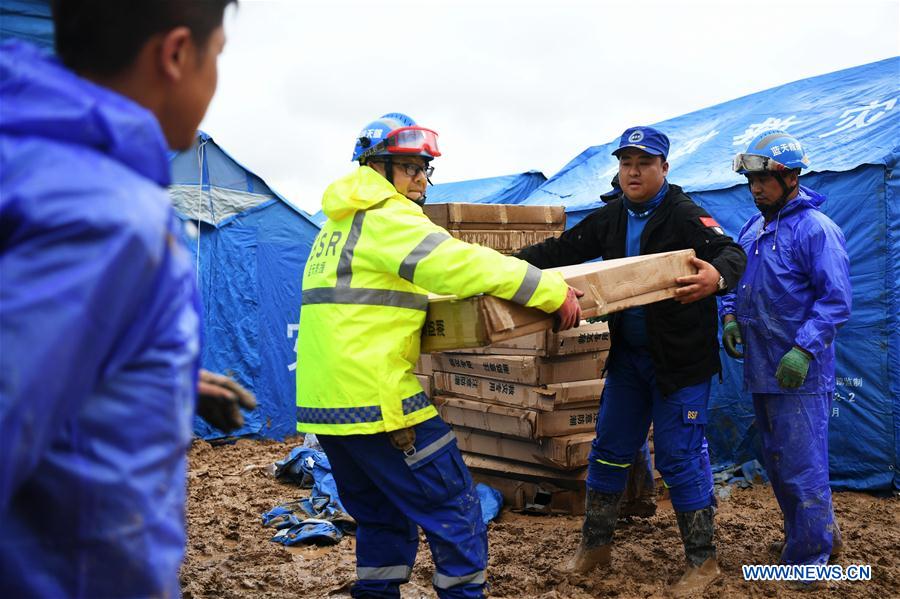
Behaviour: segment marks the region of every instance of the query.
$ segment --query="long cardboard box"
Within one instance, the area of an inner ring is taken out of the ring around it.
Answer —
[[[492,355],[480,354],[436,353],[432,355],[432,364],[435,371],[451,372],[486,377],[499,380],[522,383],[533,386],[574,381],[600,379],[609,351],[605,351],[550,358],[524,355]]]
[[[675,278],[697,273],[689,259],[696,255],[692,249],[576,265],[551,270],[560,272],[570,285],[584,291],[584,296],[579,300],[584,318],[615,312],[672,298],[677,287]],[[492,343],[552,328],[553,317],[537,309],[529,308],[491,296],[482,295],[464,299],[442,296],[431,297],[422,336],[422,349],[427,352],[486,346]]]
[[[496,436],[479,430],[454,427],[459,449],[473,453],[498,457],[526,463],[545,465],[549,467],[569,470],[586,467],[595,433],[591,432],[555,437],[542,438],[537,440],[522,440]]]
[[[462,456],[465,463],[473,472],[480,472],[518,480],[546,484],[551,484],[561,488],[577,490],[584,488],[584,484],[587,474],[587,468],[566,471],[539,465],[523,463],[496,457],[475,454],[463,451]]]
[[[596,323],[589,323],[583,320],[579,327],[555,333],[551,330],[541,331],[527,335],[499,341],[486,347],[454,350],[458,352],[508,355],[535,355],[548,357],[608,350],[611,346],[610,335],[608,324],[604,322]]]
[[[605,379],[595,379],[551,384],[542,386],[533,386],[458,373],[434,371],[433,387],[436,393],[462,396],[498,404],[544,411],[551,411],[556,409],[588,405],[597,406],[604,386]]]
[[[542,412],[488,403],[475,400],[443,395],[436,395],[433,400],[442,418],[450,425],[486,431],[497,434],[530,439],[568,435],[594,430],[597,416],[597,408],[593,406],[563,409],[549,412]]]
[[[543,241],[549,238],[558,236],[561,231],[502,230],[472,230],[448,229],[449,234],[458,239],[491,248],[502,253],[510,254],[529,246]]]
[[[506,204],[444,203],[440,204],[426,204],[423,208],[425,215],[436,224],[446,229],[481,230],[544,230],[561,231],[565,229],[565,208],[561,206],[533,206]]]

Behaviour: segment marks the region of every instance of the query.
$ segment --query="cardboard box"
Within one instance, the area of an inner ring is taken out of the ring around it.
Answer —
[[[426,204],[423,208],[425,215],[436,224],[446,229],[467,230],[538,230],[561,231],[565,230],[565,208],[561,206],[533,206],[506,204],[445,203],[441,204]]]
[[[486,484],[500,491],[504,501],[504,506],[516,511],[539,514],[584,515],[586,487],[583,485],[577,490],[561,488],[549,482],[531,482],[504,477],[502,473],[493,473],[486,471],[472,471],[473,481]]]
[[[597,406],[604,386],[604,379],[595,379],[551,384],[543,386],[533,386],[458,373],[435,371],[433,382],[435,393],[447,394],[478,399],[491,403],[545,411],[571,407]]]
[[[479,430],[454,427],[458,443],[460,449],[472,453],[498,457],[515,461],[543,465],[548,467],[569,470],[586,467],[595,433],[591,432],[532,440],[523,440],[496,436]]]
[[[413,370],[414,374],[431,375],[433,371],[433,363],[431,354],[422,352],[417,362],[414,366]]]
[[[605,351],[550,358],[538,356],[518,355],[502,355],[443,353],[435,353],[432,357],[432,364],[435,371],[459,373],[505,381],[522,383],[533,386],[574,381],[600,379],[609,352]]]
[[[537,355],[547,357],[608,350],[611,346],[610,335],[608,324],[604,322],[590,324],[583,320],[579,327],[556,333],[551,330],[541,331],[527,335],[497,342],[486,347],[457,350],[455,351],[482,354],[519,355]]]
[[[425,375],[421,375],[417,374],[416,377],[422,386],[424,392],[429,399],[433,396],[433,380],[431,376]]]
[[[580,301],[584,318],[615,312],[675,297],[675,278],[697,273],[689,259],[696,255],[692,249],[570,266],[551,270],[562,273],[569,284],[585,292]],[[552,328],[553,317],[539,310],[525,307],[491,296],[482,295],[464,299],[442,296],[431,297],[422,336],[422,350],[428,352],[482,346]]]
[[[559,235],[561,231],[534,231],[512,230],[499,231],[493,230],[470,230],[448,229],[449,234],[458,239],[491,248],[502,253],[509,254],[514,253],[529,246]]]
[[[551,484],[563,489],[578,490],[583,489],[587,475],[587,468],[566,471],[533,464],[528,464],[491,456],[475,454],[463,451],[462,456],[465,463],[472,471],[523,481],[545,484]]]
[[[597,408],[593,406],[563,409],[549,412],[543,412],[488,403],[471,399],[436,394],[433,401],[443,419],[450,425],[480,430],[502,435],[532,439],[543,437],[563,436],[594,430],[597,416]]]

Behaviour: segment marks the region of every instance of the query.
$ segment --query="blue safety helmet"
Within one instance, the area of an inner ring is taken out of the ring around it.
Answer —
[[[434,131],[417,126],[416,122],[410,117],[401,113],[388,113],[367,125],[362,129],[357,137],[352,160],[362,163],[375,156],[390,156],[399,155],[420,156],[429,161],[435,157],[441,155],[437,145],[437,135]]]
[[[773,171],[777,172],[788,170],[809,168],[809,160],[801,143],[793,136],[782,130],[767,130],[757,135],[750,143],[746,151],[735,156],[733,160],[733,171],[744,175],[754,172]]]

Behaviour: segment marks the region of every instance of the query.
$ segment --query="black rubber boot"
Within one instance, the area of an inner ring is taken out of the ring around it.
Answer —
[[[643,452],[638,450],[634,463],[629,469],[625,492],[619,512],[619,517],[636,516],[634,517],[648,518],[655,515],[657,508],[657,494],[655,482],[652,473],[648,472],[648,466]]]
[[[712,505],[703,509],[690,512],[675,512],[685,550],[688,565],[684,574],[670,589],[672,595],[676,597],[682,597],[701,592],[721,574],[717,564],[716,549],[714,541],[714,519],[715,509]]]
[[[842,553],[844,545],[841,531],[837,519],[834,520],[833,535],[833,544],[830,556],[829,561],[838,559]],[[769,551],[779,556],[779,560],[783,552],[786,543],[785,540],[777,540],[769,544]]]
[[[598,565],[608,565],[611,561],[612,541],[622,493],[604,493],[593,490],[587,489],[585,518],[582,530],[582,539],[574,557],[569,561],[568,570],[573,572],[582,573],[588,572]]]

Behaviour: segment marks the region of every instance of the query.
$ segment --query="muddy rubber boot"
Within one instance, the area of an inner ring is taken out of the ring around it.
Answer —
[[[587,489],[585,518],[582,530],[582,539],[574,557],[570,560],[567,566],[568,571],[581,574],[589,572],[595,567],[608,565],[611,561],[612,540],[622,493],[604,493],[593,490]]]
[[[838,523],[836,519],[834,519],[833,542],[830,558],[835,559],[839,557],[843,551],[844,547],[842,534]]]
[[[833,544],[829,559],[834,560],[840,557],[844,546],[841,532],[837,521],[835,519],[834,523],[833,540]],[[780,557],[783,552],[786,541],[784,540],[773,541],[769,546],[769,552],[776,554]]]
[[[721,573],[717,565],[716,550],[714,542],[714,520],[715,508],[710,506],[700,510],[689,512],[676,512],[676,517],[684,546],[688,565],[686,571],[679,580],[670,587],[670,594],[675,597],[683,597],[702,593],[707,587],[719,577]]]
[[[623,497],[619,512],[619,517],[626,517],[630,516],[644,518],[649,518],[655,515],[657,508],[657,492],[654,478],[643,453],[639,450],[632,465],[629,469],[625,493]]]

